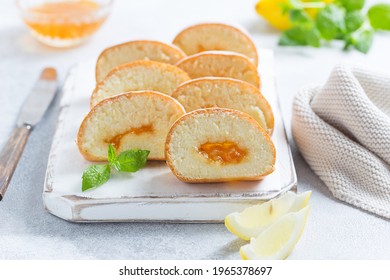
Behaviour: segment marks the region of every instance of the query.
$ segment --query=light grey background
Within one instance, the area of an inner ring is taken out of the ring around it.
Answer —
[[[291,106],[293,97],[301,86],[308,84],[323,84],[335,64],[341,62],[359,63],[387,71],[390,60],[390,35],[384,33],[376,35],[374,45],[368,55],[341,51],[342,44],[335,43],[321,49],[301,48],[283,48],[277,46],[278,33],[269,27],[254,12],[255,1],[211,0],[192,1],[156,0],[131,1],[117,0],[107,22],[91,41],[78,48],[59,50],[46,47],[32,38],[21,20],[13,1],[2,1],[0,12],[0,134],[0,148],[4,144],[11,130],[22,102],[43,67],[49,65],[58,68],[62,80],[72,65],[85,59],[93,59],[107,46],[134,39],[152,39],[170,42],[176,33],[189,24],[204,21],[220,21],[240,24],[250,32],[258,46],[274,49],[276,58],[276,77],[283,115],[291,143]],[[44,210],[41,197],[48,154],[58,115],[58,97],[43,120],[32,133],[4,200],[0,204],[0,259],[239,259],[238,248],[245,243],[228,232],[222,224],[109,223],[105,224],[72,224],[49,214]],[[292,149],[299,182],[299,191],[312,190],[311,211],[305,232],[289,259],[390,259],[390,225],[389,221],[367,213],[334,199],[326,187],[310,169],[292,143]]]

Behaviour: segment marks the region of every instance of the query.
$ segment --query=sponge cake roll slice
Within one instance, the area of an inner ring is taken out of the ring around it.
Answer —
[[[258,57],[256,48],[253,42],[247,34],[238,28],[229,25],[218,23],[205,23],[191,26],[185,29],[178,34],[173,41],[173,44],[178,46],[180,48],[188,55],[192,55],[201,52],[211,50],[221,50],[232,51],[243,54],[250,58],[256,66],[258,62]]]
[[[212,109],[201,109],[188,113],[177,120],[168,133],[165,150],[167,163],[177,178],[185,182],[195,183],[208,182],[218,182],[238,180],[258,180],[273,172],[275,163],[275,148],[269,136],[253,118],[246,114],[236,110],[211,108]]]
[[[110,47],[104,50],[100,55],[97,61],[96,68],[96,81],[98,82],[104,78],[110,71],[112,69],[122,64],[128,63],[137,60],[149,60],[167,63],[171,64],[175,64],[185,56],[184,52],[177,47],[156,41],[140,40],[138,41],[132,41]]]
[[[227,77],[242,80],[252,84],[258,88],[260,85],[260,78],[258,74],[256,66],[245,56],[234,52],[218,51],[207,51],[189,56],[183,59],[177,63],[177,66],[187,72],[191,79],[203,77]]]
[[[247,113],[252,117],[271,135],[274,127],[274,116],[270,105],[261,93],[259,89],[248,83],[236,79],[211,77],[206,77],[188,81],[180,85],[174,92],[172,96],[180,102],[184,107],[187,113],[198,109],[215,107],[235,109]]]
[[[158,160],[165,160],[164,147],[167,134],[171,126],[185,111],[181,104],[170,96],[152,91],[140,91],[121,94],[104,100],[96,105],[83,120],[78,133],[78,148],[85,159],[92,161],[100,161],[107,160],[107,148],[109,144],[113,145],[115,149],[118,153],[125,150],[134,149],[150,150],[149,159]]]
[[[190,79],[186,72],[173,65],[152,61],[144,61],[140,60],[128,64],[124,64],[115,68],[100,82],[97,85],[91,96],[91,107],[95,106],[99,102],[104,99],[128,91],[149,90],[156,91],[169,95],[171,95],[175,88],[182,83]]]

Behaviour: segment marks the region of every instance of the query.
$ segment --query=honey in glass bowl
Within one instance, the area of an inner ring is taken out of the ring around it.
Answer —
[[[16,2],[21,10],[23,19],[34,35],[37,39],[48,45],[56,47],[68,47],[78,45],[87,40],[90,36],[96,32],[106,19],[110,11],[112,0],[60,0],[54,1],[24,0],[20,0]]]

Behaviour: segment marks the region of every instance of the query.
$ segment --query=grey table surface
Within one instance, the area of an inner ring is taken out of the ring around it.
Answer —
[[[356,52],[342,52],[340,44],[331,44],[321,49],[299,48],[283,48],[277,46],[278,33],[269,27],[254,12],[254,1],[209,1],[205,0],[199,1],[133,1],[117,0],[110,17],[101,30],[86,44],[77,48],[59,50],[46,47],[33,39],[20,19],[13,1],[2,2],[0,14],[0,100],[2,107],[0,114],[0,148],[4,145],[15,121],[17,113],[32,84],[44,66],[50,65],[58,68],[62,81],[69,67],[82,60],[96,58],[100,51],[106,47],[123,41],[144,38],[169,42],[179,30],[190,24],[205,21],[220,21],[240,24],[250,32],[258,46],[274,49],[276,60],[276,77],[283,115],[292,149],[298,177],[299,191],[313,190],[311,202],[312,208],[305,232],[289,259],[390,259],[390,222],[344,203],[332,197],[328,189],[311,170],[297,150],[291,137],[291,105],[294,96],[301,87],[307,84],[323,84],[334,65],[341,62],[358,63],[387,71],[390,60],[390,35],[377,33],[372,49],[367,56]],[[60,219],[46,212],[41,197],[48,155],[58,116],[59,100],[58,96],[44,118],[33,131],[12,180],[5,198],[0,204],[0,259],[239,259],[238,249],[245,243],[228,232],[222,224],[115,223],[73,224]]]

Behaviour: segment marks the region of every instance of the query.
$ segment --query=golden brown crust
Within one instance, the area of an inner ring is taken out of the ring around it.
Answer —
[[[251,177],[239,177],[231,178],[211,179],[193,179],[187,178],[182,176],[178,173],[168,164],[173,174],[180,180],[187,183],[195,183],[193,184],[202,183],[221,183],[225,182],[244,181],[256,181],[261,180],[265,177],[270,174],[274,171],[274,168],[268,172],[263,174],[259,176]]]
[[[258,64],[258,58],[257,49],[254,43],[248,35],[240,29],[230,25],[219,23],[200,23],[202,24],[198,24],[190,26],[184,29],[177,34],[172,43],[176,45],[177,45],[180,38],[184,34],[188,31],[194,29],[211,26],[217,26],[230,29],[241,34],[248,44],[249,45],[250,45],[252,50],[255,55],[253,63],[257,66]]]
[[[243,60],[250,69],[252,71],[257,74],[255,76],[254,86],[260,88],[260,77],[258,73],[257,68],[250,60],[249,58],[244,55],[237,53],[229,51],[207,51],[199,53],[189,56],[185,57],[178,62],[177,62],[176,66],[182,69],[182,65],[192,63],[201,57],[217,57],[230,56],[230,57]],[[189,73],[190,78],[193,78]],[[214,76],[217,77],[219,76]]]
[[[202,78],[198,78],[187,81],[178,86],[172,94],[171,97],[175,98],[177,99],[179,94],[181,90],[187,86],[200,84],[206,81],[211,81],[214,83],[222,83],[239,84],[243,88],[250,88],[252,91],[257,93],[269,112],[271,113],[269,119],[266,119],[267,123],[267,128],[269,129],[268,134],[272,135],[274,127],[274,116],[272,108],[269,103],[263,95],[260,90],[260,89],[249,83],[241,80],[231,78],[221,77],[204,77]]]
[[[99,62],[102,57],[106,55],[106,53],[115,49],[120,48],[124,46],[135,44],[151,44],[160,46],[165,49],[166,53],[167,52],[175,53],[179,58],[180,56],[179,60],[185,57],[186,55],[181,49],[176,46],[167,44],[159,41],[145,40],[134,40],[136,41],[132,41],[126,42],[109,47],[103,50],[100,54],[97,60],[97,62],[95,68],[95,78],[98,83],[98,71]]]
[[[117,95],[111,97],[103,100],[93,107],[87,115],[83,120],[81,124],[78,132],[77,141],[77,145],[80,152],[86,160],[91,161],[106,161],[106,158],[96,157],[90,154],[82,148],[80,144],[84,135],[85,128],[86,124],[91,116],[93,116],[98,109],[108,103],[116,102],[116,101],[121,99],[126,98],[130,99],[136,96],[145,95],[153,95],[164,100],[171,102],[173,101],[176,106],[181,110],[185,112],[184,108],[178,101],[171,97],[167,95],[154,91],[147,90],[149,91],[131,91]],[[148,158],[148,160],[165,160],[165,158]]]
[[[169,130],[165,144],[165,154],[166,162],[169,167],[174,175],[180,180],[184,182],[193,183],[219,182],[238,181],[250,181],[259,180],[273,172],[276,160],[276,150],[270,137],[268,133],[259,125],[257,121],[247,114],[237,110],[221,108],[208,108],[204,109],[199,109],[185,114],[178,119],[174,123]],[[258,176],[250,177],[229,178],[211,179],[198,179],[188,178],[183,176],[179,173],[177,171],[173,165],[171,155],[169,150],[169,146],[172,136],[174,130],[180,123],[186,119],[198,114],[204,114],[209,112],[218,112],[221,114],[226,113],[233,114],[241,118],[245,119],[261,132],[263,135],[271,144],[273,155],[273,163],[272,161],[273,168],[267,172]]]
[[[90,100],[90,107],[92,108],[93,106],[92,101],[94,100],[95,96],[97,93],[98,89],[104,85],[109,78],[117,73],[117,72],[122,70],[126,68],[131,68],[140,66],[149,67],[153,67],[163,69],[167,71],[174,72],[182,76],[188,80],[190,80],[190,78],[186,72],[178,67],[174,65],[169,64],[155,61],[141,60],[137,60],[132,62],[120,65],[114,68],[107,74],[105,78],[98,82],[95,88],[92,93]]]

